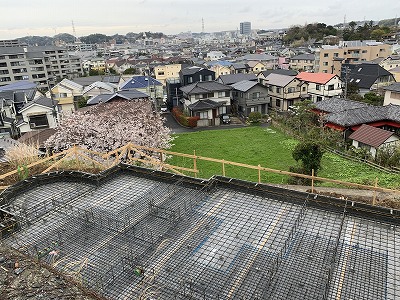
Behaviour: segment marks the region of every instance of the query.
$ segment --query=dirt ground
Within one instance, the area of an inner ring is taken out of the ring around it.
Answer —
[[[0,240],[0,299],[11,299],[15,300],[36,299],[47,300],[54,299],[67,300],[65,299],[88,300],[101,300],[102,298],[91,293],[82,288],[76,283],[61,275],[49,268],[11,248],[7,246]]]

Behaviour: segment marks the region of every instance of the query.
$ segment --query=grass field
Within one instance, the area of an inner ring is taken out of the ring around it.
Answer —
[[[297,141],[273,128],[257,127],[247,127],[237,129],[204,131],[185,133],[177,135],[171,150],[177,152],[191,154],[196,150],[196,155],[238,162],[256,166],[259,164],[264,167],[287,171],[291,165],[295,165],[296,161],[292,157],[291,153]],[[380,186],[395,188],[400,188],[400,175],[387,174],[359,163],[350,161],[330,153],[325,153],[322,162],[322,169],[318,175],[322,177],[337,179],[358,183],[373,185],[375,178],[378,177]],[[225,166],[226,176],[253,181],[258,181],[258,171],[234,166]],[[222,167],[220,163],[209,162],[198,160],[197,167],[200,172],[198,177],[205,178],[222,174]],[[279,183],[287,183],[287,177],[279,174],[262,172],[262,182]],[[173,156],[168,162],[172,164],[192,168],[193,160]]]

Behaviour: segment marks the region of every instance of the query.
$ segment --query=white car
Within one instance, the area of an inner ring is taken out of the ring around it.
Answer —
[[[167,106],[164,104],[163,103],[160,107],[160,111],[163,113],[167,112],[168,110]]]

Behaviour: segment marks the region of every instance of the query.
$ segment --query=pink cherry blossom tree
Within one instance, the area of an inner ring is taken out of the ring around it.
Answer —
[[[100,152],[108,152],[123,146],[130,142],[137,145],[158,148],[169,148],[172,140],[169,129],[164,126],[162,118],[158,112],[154,112],[150,100],[125,101],[121,100],[96,105],[83,110],[64,115],[57,129],[56,133],[47,140],[45,144],[47,147],[51,147],[56,151],[61,151],[69,148],[74,145]]]

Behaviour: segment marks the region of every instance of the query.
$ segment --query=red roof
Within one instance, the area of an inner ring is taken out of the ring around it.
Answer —
[[[303,81],[316,83],[321,84],[325,84],[330,80],[336,76],[338,76],[336,74],[320,73],[313,73],[305,72],[301,72],[295,77]]]
[[[355,140],[364,144],[377,148],[383,144],[387,139],[391,137],[394,133],[390,131],[388,131],[378,128],[364,124],[358,129],[349,136],[349,139]]]

